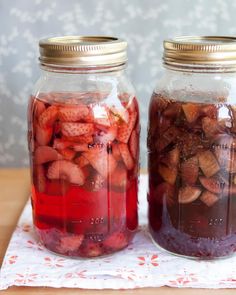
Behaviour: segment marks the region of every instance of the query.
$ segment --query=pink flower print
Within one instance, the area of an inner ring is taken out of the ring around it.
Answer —
[[[52,267],[64,267],[64,265],[65,259],[56,257],[45,257],[44,259],[45,263],[43,263],[47,266]]]
[[[127,279],[131,281],[134,281],[136,279],[136,275],[134,270],[129,270],[125,268],[123,269],[116,269],[117,277],[120,278]]]
[[[155,255],[155,254],[151,256],[149,255],[145,256],[147,257],[143,256],[138,257],[138,264],[141,266],[155,266],[155,267],[159,265],[157,261],[158,257],[158,255]]]
[[[9,257],[8,260],[9,264],[15,264],[18,258],[18,256],[17,255],[13,255]]]
[[[67,279],[72,278],[86,278],[86,277],[85,273],[88,271],[84,270],[83,271],[72,273],[67,273],[65,274],[65,278],[69,278]]]
[[[192,273],[188,274],[186,273],[182,275],[178,275],[177,279],[172,281],[170,281],[170,282],[172,286],[176,286],[178,287],[186,285],[192,282],[196,282],[198,281],[196,277],[195,279],[195,274]]]
[[[41,251],[43,250],[43,246],[40,244],[36,242],[31,240],[27,240],[27,246],[25,247],[30,248]]]
[[[15,280],[16,283],[25,284],[32,282],[34,282],[37,278],[38,274],[32,273],[34,274],[28,273],[24,273],[26,274],[16,274],[17,278]]]

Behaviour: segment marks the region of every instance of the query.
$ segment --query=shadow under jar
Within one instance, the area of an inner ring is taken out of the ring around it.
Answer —
[[[164,62],[165,72],[154,91],[150,104],[149,115],[148,142],[149,190],[148,194],[149,212],[149,227],[153,240],[161,247],[172,253],[193,258],[204,259],[211,259],[230,256],[236,251],[236,38],[226,37],[182,37],[171,40],[164,41]]]
[[[32,182],[32,203],[34,224],[38,235],[45,247],[52,251],[63,255],[75,257],[95,257],[115,252],[124,248],[129,244],[136,230],[138,224],[137,207],[137,193],[139,166],[139,136],[140,130],[138,105],[133,88],[126,76],[124,70],[127,58],[126,51],[127,43],[122,40],[110,37],[82,36],[52,38],[40,41],[40,59],[42,74],[36,85],[30,100],[28,110],[28,137]]]

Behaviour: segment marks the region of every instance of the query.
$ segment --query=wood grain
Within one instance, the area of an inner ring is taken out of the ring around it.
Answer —
[[[29,194],[29,169],[0,169],[0,265],[1,265],[4,255],[12,233],[17,223],[17,221],[28,198]],[[184,294],[193,295],[199,295],[200,291],[202,295],[228,295],[235,294],[235,290],[226,289],[222,290],[211,290],[189,289],[181,289],[164,287],[160,288],[146,288],[131,290],[93,290],[71,289],[60,288],[62,289],[46,288],[16,287],[12,287],[4,291],[0,291],[1,295],[14,294],[20,294],[24,295],[37,294],[46,295],[51,294],[72,295],[76,294],[93,295],[111,295],[122,294],[127,295],[131,294],[144,295],[173,295],[177,294],[186,295]]]

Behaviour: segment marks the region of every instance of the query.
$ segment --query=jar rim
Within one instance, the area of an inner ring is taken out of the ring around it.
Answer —
[[[195,68],[202,69],[206,68],[219,70],[220,69],[227,71],[228,70],[236,69],[236,37],[226,36],[182,36],[171,39],[164,40],[163,45],[164,47],[163,62],[167,67],[180,68]]]
[[[123,64],[127,62],[127,42],[124,40],[116,37],[108,36],[62,36],[60,37],[53,37],[45,39],[41,39],[39,42],[40,55],[39,60],[42,65],[54,65],[70,67],[76,67],[81,66],[85,67],[104,66],[118,65]]]

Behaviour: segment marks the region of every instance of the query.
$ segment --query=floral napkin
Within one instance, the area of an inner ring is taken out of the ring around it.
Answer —
[[[24,210],[12,237],[1,268],[0,277],[0,290],[8,288],[10,286],[34,286],[61,287],[95,289],[111,288],[112,289],[125,289],[132,288],[169,286],[174,287],[213,288],[232,288],[236,287],[236,257],[215,261],[197,261],[178,257],[156,248],[152,242],[148,233],[146,213],[147,209],[146,195],[147,185],[147,176],[141,174],[140,181],[139,204],[139,218],[140,224],[139,231],[128,248],[122,251],[107,257],[92,259],[68,259],[53,254],[47,251],[36,239],[32,226],[31,208],[29,201]]]

